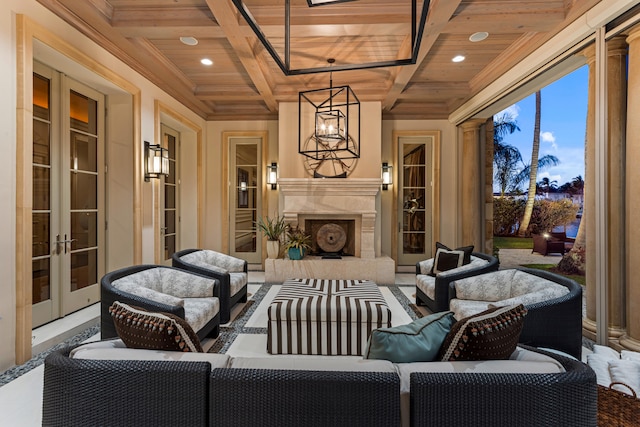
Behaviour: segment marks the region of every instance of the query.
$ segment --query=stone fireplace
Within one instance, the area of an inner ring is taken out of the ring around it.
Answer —
[[[301,178],[280,178],[278,182],[280,193],[280,206],[286,222],[293,226],[298,226],[311,233],[326,224],[333,224],[344,229],[346,235],[345,254],[341,259],[324,259],[320,256],[308,256],[299,261],[283,259],[265,261],[265,279],[269,282],[280,282],[289,278],[356,279],[374,280],[381,284],[394,284],[395,274],[395,262],[391,258],[380,255],[380,237],[376,228],[377,210],[381,180],[377,178],[331,178],[323,179]],[[330,237],[339,235],[338,229]]]

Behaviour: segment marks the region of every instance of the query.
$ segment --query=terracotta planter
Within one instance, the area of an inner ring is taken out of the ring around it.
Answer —
[[[267,240],[266,251],[267,249],[267,258],[270,259],[277,259],[279,255],[280,249],[280,242],[277,240]]]

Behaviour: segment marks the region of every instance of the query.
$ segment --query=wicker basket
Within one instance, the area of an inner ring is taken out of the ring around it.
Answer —
[[[620,426],[624,427],[629,426],[638,426],[640,421],[640,399],[638,399],[634,390],[626,384],[618,382],[612,382],[609,387],[598,385],[598,426],[602,427],[609,426]],[[613,385],[621,385],[627,387],[631,391],[632,395],[627,394],[611,388]]]

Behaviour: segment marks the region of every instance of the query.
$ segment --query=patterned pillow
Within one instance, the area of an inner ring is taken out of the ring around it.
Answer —
[[[189,352],[203,352],[199,339],[190,326],[185,320],[169,313],[152,313],[140,308],[115,301],[109,309],[119,338],[130,348],[161,350]]]
[[[513,352],[518,342],[527,310],[521,304],[516,306],[491,308],[485,311],[460,320],[451,329],[439,351],[439,360],[446,361],[481,360],[501,360],[508,359]]]
[[[439,273],[457,268],[461,266],[463,262],[464,254],[462,251],[452,250],[454,251],[441,249],[437,249],[432,270],[432,274],[436,275]]]

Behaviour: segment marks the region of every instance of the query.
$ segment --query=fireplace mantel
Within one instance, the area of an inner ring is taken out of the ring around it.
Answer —
[[[306,219],[334,219],[355,220],[355,256],[349,256],[339,260],[330,260],[307,256],[304,260],[274,259],[265,259],[265,280],[270,283],[280,283],[288,278],[357,279],[365,279],[372,280],[379,284],[393,284],[395,279],[395,261],[389,257],[376,254],[376,242],[380,240],[379,230],[376,226],[377,209],[382,180],[378,178],[279,178],[278,183],[280,194],[281,211],[287,224],[304,226]]]
[[[294,225],[304,226],[305,219],[354,219],[356,229],[355,256],[365,259],[374,259],[376,255],[375,250],[376,234],[376,201],[381,185],[381,179],[361,178],[357,179],[328,178],[324,179],[290,178],[283,178],[278,180],[283,203],[282,212],[287,223]]]
[[[382,183],[381,178],[327,178],[323,179],[317,178],[279,178],[278,185],[282,194],[286,196],[307,195],[311,193],[315,195],[370,196],[374,197],[379,193]]]

